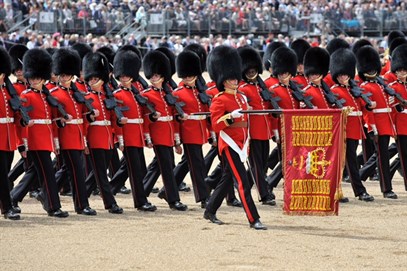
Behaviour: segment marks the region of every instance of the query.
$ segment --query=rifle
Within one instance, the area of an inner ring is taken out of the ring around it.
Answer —
[[[25,126],[29,124],[30,118],[28,115],[28,111],[32,110],[32,107],[23,107],[20,99],[9,78],[7,77],[5,80],[6,88],[11,98],[9,102],[11,107],[14,111],[19,111],[21,115],[22,119],[22,123],[24,127]]]
[[[381,77],[377,77],[376,80],[378,84],[382,86],[387,94],[394,97],[398,100],[400,101],[403,106],[407,106],[407,100],[406,100],[398,93],[393,89],[388,86]]]
[[[362,98],[362,99],[366,104],[369,108],[370,107],[372,106],[372,102],[369,97],[372,96],[372,93],[363,93],[362,90],[357,84],[354,79],[350,79],[349,81],[350,91],[352,95],[356,98]]]
[[[327,84],[322,80],[321,81],[321,86],[325,96],[328,102],[329,103],[336,106],[338,108],[343,108],[343,105],[346,101],[343,99],[338,100],[336,95],[333,93],[332,92]]]
[[[298,85],[293,81],[290,80],[289,82],[289,86],[292,90],[292,94],[295,99],[300,102],[304,102],[304,103],[307,107],[311,109],[315,107],[314,106],[311,101],[312,97],[305,97],[302,92]]]
[[[106,98],[104,101],[105,105],[108,110],[113,110],[115,113],[118,120],[118,121],[123,118],[124,118],[122,111],[125,111],[129,109],[126,107],[119,107],[117,104],[118,101],[114,98],[113,93],[108,84],[109,83],[104,83],[103,88],[105,92],[106,96]]]
[[[206,88],[206,83],[202,75],[198,75],[197,77],[196,86],[199,93],[198,92],[198,96],[200,100],[202,103],[207,105],[210,106],[211,102],[211,101],[210,97],[206,94],[207,86]]]
[[[42,90],[46,97],[46,99],[48,103],[51,107],[57,108],[57,109],[63,117],[63,118],[67,120],[69,119],[68,115],[64,109],[63,105],[62,104],[58,102],[58,100],[53,97],[50,93],[50,91],[45,87],[47,86],[43,85]]]
[[[278,106],[278,101],[282,100],[281,99],[280,97],[273,97],[262,79],[258,76],[257,79],[257,81],[261,89],[260,94],[263,100],[266,101],[270,102],[273,108],[276,109],[281,109],[279,105]]]
[[[131,85],[131,90],[137,101],[141,106],[143,106],[147,107],[148,110],[154,115],[157,113],[154,107],[154,105],[149,102],[147,98],[143,97],[134,85]]]
[[[83,104],[86,106],[90,113],[88,114],[94,115],[94,108],[92,105],[92,104],[94,100],[90,98],[91,99],[86,99],[82,93],[78,90],[75,84],[76,83],[71,82],[71,87],[73,91],[73,96],[76,101],[81,104]]]
[[[182,117],[186,114],[185,113],[182,108],[182,107],[186,104],[182,102],[178,102],[176,98],[172,93],[166,81],[163,84],[163,89],[166,94],[165,94],[164,98],[168,105],[175,107],[176,110],[178,114]]]

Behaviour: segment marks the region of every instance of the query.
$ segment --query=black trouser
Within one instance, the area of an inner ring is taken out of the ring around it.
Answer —
[[[351,183],[355,196],[358,196],[366,192],[366,188],[363,185],[360,178],[359,171],[359,165],[357,159],[357,153],[356,153],[358,146],[358,140],[348,138],[347,140],[346,138],[346,168],[351,181]]]
[[[269,140],[259,140],[251,139],[249,149],[250,150],[249,155],[249,161],[250,167],[248,170],[248,175],[250,183],[253,184],[253,180],[255,182],[260,196],[261,200],[265,199],[269,194],[267,188],[267,184],[265,180],[265,173],[267,170],[268,164],[267,166],[267,161],[269,154]]]
[[[85,167],[84,169],[85,163],[84,154],[82,150],[62,150],[61,154],[64,160],[64,164],[69,172],[71,183],[72,190],[72,194],[74,205],[76,211],[80,211],[89,206],[88,198],[86,193],[85,176]]]
[[[11,191],[11,196],[12,200],[17,202],[21,202],[29,191],[33,186],[37,186],[38,188],[38,178],[36,170],[30,158],[31,157],[27,157],[26,161],[29,165],[24,175],[20,181]]]
[[[274,188],[277,187],[278,184],[283,177],[282,166],[282,162],[280,162],[274,169],[270,176],[268,177],[269,185]],[[278,157],[282,158],[281,151],[281,144],[277,144],[278,150]]]
[[[223,174],[223,167],[222,162],[218,163],[218,164],[214,170],[212,171],[210,175],[209,176],[208,174],[215,157],[219,155],[219,160],[222,161],[221,158],[218,153],[218,148],[213,146],[210,149],[204,159],[205,163],[206,171],[206,175],[208,175],[205,179],[205,182],[208,188],[215,189],[216,185],[217,186],[221,179]],[[227,191],[226,198],[227,202],[231,202],[236,198],[233,184],[233,180],[231,181],[232,185],[229,188],[228,193]]]
[[[183,144],[184,148],[184,154],[186,158],[188,168],[190,173],[191,179],[193,186],[194,194],[196,202],[200,202],[206,200],[209,196],[209,192],[206,183],[205,184],[206,170],[202,149],[202,145],[196,144]],[[182,182],[183,178],[179,177],[177,174],[183,175],[183,172],[181,170],[177,171],[174,171],[175,178],[177,182],[177,188]]]
[[[180,161],[175,167],[174,170],[174,174],[176,182],[179,185],[183,182],[185,178],[188,173],[189,169],[187,158],[184,152],[184,156],[183,154]]]
[[[11,170],[10,170],[8,174],[8,178],[10,183],[10,190],[14,187],[14,183],[20,175],[22,175],[28,167],[26,169],[26,159],[22,157],[21,157]]]
[[[374,142],[372,138],[372,133],[369,134],[366,127],[363,127],[363,128],[365,135],[365,139],[362,140],[362,144],[363,156],[365,163],[366,163],[375,152],[375,146]],[[368,177],[370,177],[369,175]]]
[[[174,167],[174,156],[173,147],[160,145],[155,145],[154,150],[160,174],[161,174],[164,185],[166,196],[167,202],[170,204],[180,200],[178,191],[178,187],[176,185],[175,179],[173,171]],[[144,180],[144,187],[147,197],[150,193],[155,184],[158,178],[155,179],[153,174],[149,176],[149,168],[148,172]],[[155,165],[154,167],[150,170],[155,170]],[[145,182],[148,177],[150,178]],[[150,165],[155,162],[153,161]]]
[[[61,154],[57,157],[58,168],[60,168],[56,171],[55,175],[58,191],[71,191],[70,183],[71,184],[72,183],[71,176],[63,156],[61,151]]]
[[[399,157],[403,174],[404,181],[405,187],[406,192],[407,190],[407,146],[407,135],[398,135],[396,140],[398,148],[399,153]]]
[[[278,146],[275,146],[268,157],[267,162],[268,169],[269,168],[273,170],[275,167],[280,161],[280,155]]]
[[[112,150],[101,149],[97,149],[89,148],[91,159],[93,170],[89,175],[86,181],[87,189],[89,195],[89,191],[93,191],[96,187],[93,182],[87,182],[93,178],[94,178],[98,187],[100,191],[101,196],[103,200],[105,209],[111,208],[113,204],[117,204],[116,203],[115,199],[111,191],[108,179],[107,173],[107,169],[111,159],[112,155]]]
[[[44,209],[48,212],[54,211],[60,209],[61,207],[60,201],[58,193],[55,179],[55,175],[52,164],[51,155],[50,151],[28,151],[28,154],[33,162],[41,187],[42,193],[44,197]]]
[[[362,181],[368,180],[367,179],[367,178],[375,174],[375,171],[377,167],[377,152],[374,152],[372,155],[363,166],[359,171],[360,177]],[[388,155],[389,159],[390,159],[398,153],[397,145],[393,142],[388,148]],[[391,175],[392,176],[395,174]]]
[[[12,205],[11,204],[10,194],[9,183],[8,175],[14,155],[14,151],[0,151],[0,202],[1,212],[2,214],[6,212],[11,209]]]
[[[125,147],[123,154],[125,156],[131,188],[135,208],[140,207],[146,203],[147,203],[147,199],[144,190],[143,183],[143,179],[147,172],[145,159],[144,152],[142,147]]]
[[[125,184],[126,181],[129,176],[128,172],[128,168],[125,157],[123,156],[120,160],[121,167],[120,165],[120,167],[117,171],[113,177],[110,182],[111,189],[113,194],[116,195]]]
[[[390,136],[386,135],[379,135],[376,142],[375,143],[377,154],[377,165],[379,170],[380,182],[380,186],[382,193],[384,193],[392,191],[392,181],[390,177],[390,172],[389,151],[388,151]]]
[[[149,196],[151,192],[161,173],[160,170],[158,162],[157,157],[155,156],[150,163],[147,168],[147,173],[143,180],[144,189],[147,197]]]
[[[209,199],[206,209],[209,212],[215,214],[222,202],[228,191],[228,187],[233,185],[232,181],[232,177],[237,181],[238,185],[238,190],[240,198],[248,219],[251,224],[256,220],[260,218],[251,195],[251,191],[249,183],[247,176],[246,170],[243,163],[242,163],[238,154],[230,148],[226,148],[222,153],[222,161],[225,166],[221,181],[218,184]]]
[[[112,151],[112,157],[108,167],[109,171],[109,175],[108,175],[111,180],[121,166],[121,165],[117,148],[117,144],[115,144],[115,146],[113,150]]]

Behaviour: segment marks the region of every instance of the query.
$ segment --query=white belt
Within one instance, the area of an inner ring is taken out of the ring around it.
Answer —
[[[14,123],[14,118],[7,117],[5,118],[0,118],[0,124]]]
[[[72,119],[71,121],[67,121],[66,124],[83,124],[83,119],[81,118],[79,119]]]
[[[204,120],[208,117],[205,115],[188,115],[188,118],[186,119],[191,120]]]
[[[407,114],[407,110],[406,109],[404,110],[398,113]]]
[[[107,120],[103,120],[99,121],[95,121],[90,123],[91,126],[109,126],[111,125],[111,121]]]
[[[49,119],[34,119],[32,120],[34,124],[50,124],[53,122]]]
[[[140,124],[144,123],[144,120],[141,118],[138,118],[134,119],[128,119],[127,122],[129,124]]]
[[[164,122],[168,122],[173,120],[173,117],[171,116],[162,116],[164,117],[160,117],[156,120],[159,121]]]
[[[351,112],[347,115],[350,116],[362,116],[362,111],[354,111],[352,112]]]
[[[373,109],[373,113],[388,113],[392,112],[391,108],[382,108],[378,109]]]

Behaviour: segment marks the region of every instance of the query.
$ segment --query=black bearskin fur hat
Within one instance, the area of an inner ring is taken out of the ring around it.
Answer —
[[[199,56],[201,65],[201,70],[203,73],[206,69],[206,65],[207,53],[203,46],[199,44],[195,43],[192,43],[188,45],[183,49],[186,50],[192,51],[194,52]]]
[[[337,50],[331,55],[330,62],[330,70],[332,77],[333,80],[337,83],[338,83],[337,78],[339,75],[348,75],[352,80],[355,76],[356,58],[352,51],[349,49],[343,48],[341,48]]]
[[[119,79],[121,75],[122,76],[128,76],[132,78],[132,79],[136,81],[139,77],[139,73],[141,66],[141,61],[137,54],[134,51],[130,50],[119,50],[116,54],[114,58],[113,64],[114,68],[113,71],[115,78]]]
[[[245,46],[237,49],[242,61],[242,77],[246,79],[246,74],[248,70],[253,69],[255,69],[259,75],[263,72],[263,69],[262,60],[259,53],[253,48],[249,46]]]
[[[349,43],[343,39],[339,38],[334,38],[328,43],[326,48],[330,55],[331,55],[337,50],[342,48],[349,49],[350,47]]]
[[[113,63],[115,55],[115,53],[112,48],[111,48],[107,46],[104,46],[97,49],[97,53],[98,52],[104,55],[107,59],[109,63],[109,72],[112,72],[113,70]]]
[[[271,42],[266,48],[266,50],[263,57],[263,63],[266,70],[269,70],[271,66],[271,56],[273,52],[277,49],[281,47],[287,47],[284,43],[280,42]]]
[[[51,75],[52,65],[52,59],[50,54],[44,49],[33,48],[29,50],[24,54],[23,61],[23,71],[25,79],[36,78],[40,78],[46,80],[50,79]]]
[[[394,50],[399,46],[403,44],[406,44],[407,42],[407,40],[403,37],[398,37],[393,40],[391,44],[389,44],[389,55],[391,56]]]
[[[220,91],[225,91],[224,87],[223,82],[229,79],[236,79],[240,81],[242,77],[241,76],[242,66],[241,59],[236,49],[228,46],[220,45],[222,46],[215,47],[210,53],[208,57],[208,71],[210,71],[213,80],[215,81],[217,89]]]
[[[376,71],[378,76],[379,74],[380,76],[381,68],[381,64],[380,57],[377,51],[371,46],[363,46],[358,50],[356,54],[357,64],[357,68],[359,77],[364,81],[366,80],[364,73],[367,73],[371,71]]]
[[[1,62],[0,69],[0,74],[2,74],[4,73],[7,78],[11,73],[11,62],[10,57],[7,51],[2,47],[0,47],[0,64]]]
[[[52,56],[52,72],[56,75],[64,74],[69,75],[73,75],[80,76],[81,64],[81,60],[79,54],[74,50],[65,48],[61,48],[56,51]]]
[[[321,74],[324,78],[327,74],[329,69],[329,62],[330,56],[327,50],[319,47],[313,47],[308,50],[307,51],[304,57],[304,72],[307,77],[310,75],[315,74]]]
[[[176,73],[175,58],[175,54],[169,49],[165,47],[160,47],[155,50],[157,50],[163,53],[169,60],[171,70],[170,71],[172,76]]]
[[[170,62],[168,58],[165,54],[158,50],[153,50],[155,51],[151,51],[146,54],[143,60],[143,67],[144,73],[147,79],[149,79],[155,74],[159,74],[164,77],[165,81],[169,81],[170,80],[172,75],[171,73],[171,69]]]
[[[366,39],[361,39],[357,41],[353,44],[352,49],[353,53],[356,55],[357,51],[362,47],[367,45],[372,46],[371,42]]]
[[[271,66],[273,73],[274,76],[288,72],[289,73],[293,76],[295,76],[297,71],[298,59],[296,53],[292,49],[285,47],[281,47],[276,50],[273,53],[271,57]]]
[[[407,70],[407,44],[403,44],[399,46],[393,51],[393,52],[391,56],[392,59],[391,64],[391,70],[394,74],[397,70],[401,69],[403,69]]]
[[[84,73],[84,75],[85,81],[89,81],[92,77],[97,77],[104,81],[105,83],[109,81],[109,63],[107,59],[104,54],[97,52],[93,53],[90,53],[86,54],[83,60],[82,65],[82,69]]]
[[[306,52],[312,46],[305,40],[300,38],[295,40],[291,43],[290,48],[296,53],[298,61],[298,64],[303,64],[304,56]]]
[[[23,58],[24,54],[28,51],[28,49],[25,45],[17,44],[15,45],[14,45],[9,49],[9,53],[11,60],[11,67],[12,73],[13,73],[18,70],[22,70],[23,68]]]
[[[177,73],[179,78],[185,78],[191,76],[197,76],[202,74],[200,59],[198,55],[195,52],[187,50],[184,50],[177,56],[176,61],[176,67]]]

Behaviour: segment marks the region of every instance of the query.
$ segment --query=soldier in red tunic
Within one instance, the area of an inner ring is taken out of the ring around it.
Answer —
[[[0,202],[1,212],[6,219],[16,220],[20,219],[19,214],[13,209],[10,194],[8,174],[12,163],[17,144],[15,125],[17,118],[15,113],[11,106],[10,101],[13,98],[8,88],[13,88],[8,78],[11,73],[11,69],[10,58],[7,52],[2,48],[0,48],[0,63],[2,63],[0,67],[0,83],[1,87],[0,92],[0,134],[2,135],[0,141]],[[18,98],[17,94],[14,98]],[[8,85],[6,82],[7,79]]]
[[[304,74],[304,66],[303,64],[304,56],[306,52],[312,46],[305,40],[300,38],[295,40],[290,44],[290,48],[296,53],[297,57],[297,70],[296,74],[292,79],[301,89],[308,85],[307,79],[306,78]]]
[[[385,198],[396,199],[397,195],[392,190],[392,185],[390,173],[389,156],[388,149],[390,138],[396,136],[396,132],[394,128],[394,122],[392,116],[392,110],[389,103],[389,94],[384,91],[386,86],[377,81],[380,74],[381,68],[380,58],[378,52],[372,47],[367,45],[360,48],[356,54],[358,75],[364,81],[360,86],[363,90],[364,93],[370,93],[373,95],[369,98],[376,103],[377,107],[367,114],[367,123],[375,138],[375,146],[378,155],[376,161],[379,171],[381,190]]]
[[[209,65],[214,76],[214,80],[220,92],[213,100],[210,108],[212,124],[214,130],[219,133],[218,148],[225,166],[225,171],[220,182],[216,187],[209,200],[204,214],[204,218],[216,224],[224,224],[216,217],[216,213],[222,202],[231,184],[231,175],[235,178],[238,184],[238,191],[245,211],[251,227],[260,230],[268,229],[259,221],[260,217],[255,206],[252,196],[249,182],[244,164],[248,156],[249,135],[248,126],[248,115],[240,112],[249,108],[247,98],[237,90],[241,76],[242,66],[240,57],[236,49],[225,46],[219,46],[212,50]]]
[[[267,47],[263,57],[263,63],[266,70],[270,72],[270,77],[265,80],[264,82],[268,88],[269,88],[278,83],[278,79],[274,76],[272,71],[271,68],[271,57],[273,52],[277,49],[281,47],[286,47],[286,45],[284,43],[280,42],[271,42]]]
[[[331,55],[337,50],[342,48],[349,49],[350,47],[349,43],[343,39],[341,38],[335,38],[331,40],[330,40],[326,48],[330,55]],[[324,81],[330,88],[337,83],[335,81],[332,77],[331,73],[329,71],[328,74],[324,77]]]
[[[57,151],[60,151],[65,166],[70,174],[71,185],[72,189],[72,194],[75,210],[78,214],[91,215],[96,215],[96,211],[89,207],[88,199],[86,194],[84,161],[85,137],[83,127],[85,118],[90,122],[94,121],[94,116],[98,114],[97,110],[90,109],[85,106],[85,99],[83,95],[76,87],[73,81],[75,75],[79,77],[80,71],[81,60],[78,53],[71,49],[62,48],[53,54],[53,66],[52,64],[53,73],[58,77],[58,86],[51,90],[51,95],[57,99],[64,107],[65,111],[72,116],[73,120],[66,122],[66,127],[58,129],[58,133],[54,137],[54,144]]]
[[[374,200],[373,196],[369,195],[361,181],[359,173],[359,165],[357,159],[357,148],[360,139],[364,138],[363,126],[364,122],[362,116],[367,114],[367,110],[371,111],[375,106],[375,102],[371,102],[368,105],[361,97],[362,93],[358,90],[350,88],[349,80],[353,80],[355,73],[356,59],[352,51],[343,48],[337,50],[331,55],[330,64],[330,69],[333,79],[336,83],[331,89],[333,93],[338,95],[338,97],[345,100],[344,106],[348,106],[354,110],[348,115],[346,130],[346,166],[350,179],[354,194],[360,200],[369,202]]]
[[[397,47],[399,46],[407,43],[407,41],[405,37],[398,37],[393,40],[391,44],[389,44],[389,58],[387,62],[386,61],[386,66],[382,70],[386,68],[388,69],[383,76],[383,77],[388,85],[392,83],[398,79],[395,73],[394,74],[390,68],[391,66],[391,58],[392,54]]]
[[[85,132],[88,147],[91,158],[93,170],[92,173],[88,176],[87,180],[95,178],[98,187],[104,203],[104,206],[110,213],[119,214],[123,213],[123,209],[117,205],[116,201],[111,191],[107,176],[107,170],[111,160],[114,147],[114,142],[112,126],[119,126],[125,124],[127,120],[125,117],[118,118],[114,112],[116,106],[109,92],[111,91],[106,84],[109,80],[109,64],[105,56],[100,53],[88,53],[83,60],[83,68],[85,81],[89,84],[90,91],[86,96],[87,99],[93,99],[92,106],[99,111],[99,115],[86,127]]]
[[[143,149],[145,144],[145,140],[143,126],[144,121],[143,116],[143,110],[142,106],[139,102],[141,94],[131,84],[138,79],[141,62],[137,55],[131,51],[122,51],[117,53],[114,59],[114,75],[120,82],[119,88],[114,93],[115,98],[123,102],[120,106],[124,106],[129,109],[123,112],[124,116],[128,119],[126,125],[116,131],[119,143],[119,148],[123,153],[126,160],[126,165],[131,186],[131,190],[133,197],[134,207],[141,211],[154,211],[158,208],[147,201],[143,185],[143,179],[146,173],[146,163]],[[159,117],[157,113],[150,112],[150,118],[155,119]]]
[[[174,147],[177,154],[181,154],[182,150],[179,132],[174,124],[175,118],[185,118],[185,116],[180,116],[175,112],[174,108],[170,105],[166,95],[172,95],[163,89],[169,87],[164,85],[168,83],[171,79],[171,70],[169,60],[164,53],[156,50],[146,54],[143,61],[143,66],[145,75],[152,85],[141,94],[155,106],[155,110],[161,115],[158,119],[150,119],[150,112],[146,112],[144,116],[144,125],[146,142],[148,147],[153,147],[157,160],[165,188],[165,198],[168,203],[170,208],[180,211],[187,211],[187,206],[180,201],[178,189],[176,185],[173,169],[174,161]],[[146,194],[149,194],[157,179],[153,178],[149,183]]]
[[[75,84],[79,91],[83,92],[81,93],[86,93],[88,92],[87,87],[84,80],[84,76],[82,68],[82,61],[84,57],[87,53],[92,52],[92,48],[87,44],[83,43],[75,43],[71,48],[76,51],[77,51],[80,57],[81,61],[81,70],[80,74],[76,79]]]
[[[250,166],[248,173],[249,179],[256,184],[262,204],[274,206],[276,202],[270,194],[267,188],[267,184],[265,180],[265,173],[267,170],[267,161],[270,149],[269,145],[269,141],[272,137],[271,113],[258,113],[249,116],[249,130],[250,134],[249,157],[249,162]],[[266,101],[261,94],[262,90],[258,83],[258,78],[263,71],[261,58],[257,51],[250,47],[240,47],[238,52],[242,60],[242,71],[243,83],[239,86],[238,91],[241,91],[247,97],[249,106],[254,110],[272,109],[270,101]]]
[[[393,52],[391,56],[391,72],[397,76],[397,80],[389,85],[392,88],[398,93],[405,99],[407,99],[407,44],[403,44],[396,48]],[[397,138],[396,142],[397,142],[398,151],[405,185],[405,189],[407,190],[407,124],[407,110],[403,108],[400,108],[400,104],[396,101],[392,106],[400,110],[393,110],[395,113],[395,119],[394,123],[396,128]]]
[[[44,85],[46,80],[50,79],[52,61],[51,57],[45,50],[39,49],[31,49],[23,56],[23,67],[24,75],[30,84],[30,88],[23,92],[21,96],[24,105],[34,109],[28,112],[33,124],[33,125],[24,130],[22,135],[25,147],[29,157],[33,162],[43,189],[38,196],[49,216],[60,217],[68,217],[68,212],[62,211],[56,185],[55,177],[50,154],[55,151],[53,139],[56,127],[65,127],[65,121],[71,118],[68,114],[63,118],[53,115],[51,106],[56,106],[59,102],[51,103],[50,94]],[[52,124],[54,119],[56,124]]]

